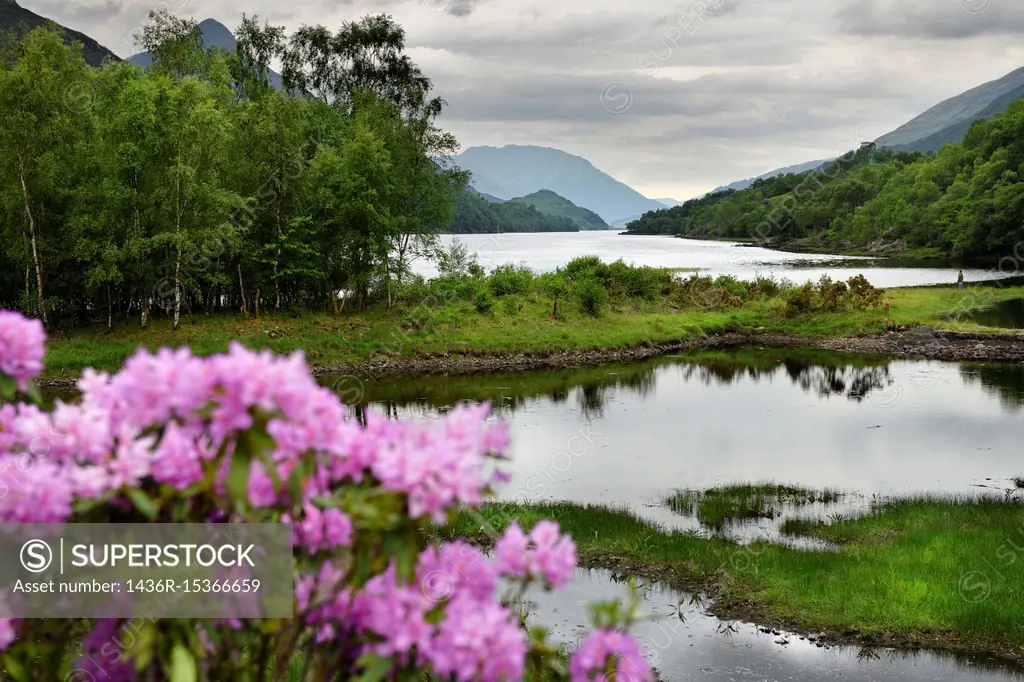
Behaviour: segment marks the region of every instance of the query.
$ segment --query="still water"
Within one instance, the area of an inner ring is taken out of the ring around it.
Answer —
[[[523,501],[564,500],[626,507],[665,526],[701,529],[695,520],[672,513],[664,499],[676,489],[701,489],[728,483],[766,481],[848,491],[844,510],[867,506],[872,496],[915,493],[1000,494],[1015,487],[1011,479],[1024,473],[1019,452],[1024,406],[1024,367],[903,361],[816,351],[762,349],[738,351],[707,351],[628,365],[459,377],[414,377],[361,383],[357,415],[369,410],[395,417],[430,419],[462,400],[489,401],[511,430],[510,480],[499,495]],[[948,654],[816,645],[795,635],[766,633],[749,623],[723,621],[706,614],[702,605],[659,585],[644,587],[644,611],[653,618],[633,627],[648,660],[671,682],[702,680],[710,682],[927,681],[1005,682],[1024,679],[1021,669],[1005,662],[957,658]],[[588,602],[627,597],[627,588],[607,572],[581,570],[564,590],[528,595],[530,620],[550,628],[555,639],[575,645],[588,622]],[[769,536],[778,519],[730,533],[739,541]],[[324,379],[351,400],[356,385],[349,376]]]
[[[648,662],[658,669],[663,679],[682,682],[692,680],[711,682],[767,681],[812,682],[839,680],[850,682],[970,682],[1020,680],[1022,675],[1020,667],[984,658],[958,658],[934,653],[831,646],[819,648],[815,643],[787,633],[766,633],[754,625],[740,622],[724,622],[705,614],[703,608],[690,597],[656,585],[642,586],[643,610],[648,617],[632,629]],[[547,627],[557,640],[571,645],[577,643],[585,632],[588,615],[586,604],[595,600],[628,600],[630,590],[606,571],[578,570],[575,579],[564,588],[554,592],[531,594],[533,610],[532,622]]]
[[[530,233],[475,235],[441,235],[442,243],[447,246],[457,238],[477,254],[480,264],[488,269],[505,264],[524,264],[538,272],[550,271],[581,255],[596,255],[607,262],[621,258],[631,264],[673,268],[699,268],[702,274],[716,275],[725,274],[748,279],[758,274],[789,279],[799,284],[827,274],[834,279],[847,279],[856,274],[862,274],[875,286],[886,287],[957,283],[957,269],[950,267],[906,267],[879,259],[810,254],[795,254],[716,241],[687,240],[661,236],[624,236],[615,231],[572,233]],[[979,281],[1017,274],[1018,266],[1012,263],[1003,267],[1004,273],[971,268],[964,271],[966,282]],[[415,271],[428,277],[436,275],[434,263],[418,261],[412,265]]]
[[[530,502],[553,500],[625,506],[650,519],[674,527],[695,527],[696,521],[676,515],[662,503],[676,489],[703,489],[727,483],[766,481],[816,488],[836,488],[849,493],[845,505],[866,506],[873,496],[924,492],[966,494],[1012,488],[1012,477],[1024,474],[1020,456],[1021,425],[1024,420],[1024,367],[911,361],[813,351],[763,349],[732,352],[710,351],[629,365],[463,377],[419,377],[360,385],[371,409],[398,416],[424,418],[445,410],[459,400],[489,401],[511,429],[511,461],[504,465],[513,479],[499,491],[504,498]],[[351,381],[341,376],[334,383],[351,394]]]

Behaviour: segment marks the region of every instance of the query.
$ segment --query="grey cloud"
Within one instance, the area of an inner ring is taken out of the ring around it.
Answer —
[[[1017,0],[656,0],[561,2],[542,0],[310,0],[288,3],[270,0],[18,0],[22,6],[86,33],[123,55],[132,51],[126,40],[150,11],[165,5],[201,20],[211,15],[233,28],[245,11],[288,27],[322,23],[332,28],[368,13],[389,12],[405,27],[411,53],[450,104],[440,122],[465,144],[543,144],[585,156],[610,174],[662,196],[690,194],[774,168],[832,155],[853,137],[873,138],[886,133],[940,100],[1013,70],[1024,28],[1024,2]],[[693,31],[685,30],[686,16],[700,5],[711,9]],[[629,99],[624,113],[610,114],[624,99],[601,102],[601,91],[612,82],[621,82],[605,95]]]
[[[1018,35],[1024,32],[1024,3],[995,0],[905,0],[897,3],[890,0],[856,0],[847,4],[837,12],[841,31],[848,34],[869,37],[895,37],[936,40],[969,38],[990,35]]]

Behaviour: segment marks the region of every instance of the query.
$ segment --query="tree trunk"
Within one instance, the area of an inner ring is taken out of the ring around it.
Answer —
[[[144,293],[140,299],[140,308],[141,312],[140,317],[140,327],[144,329],[148,328],[150,317],[150,300],[147,294]]]
[[[106,287],[107,299],[107,313],[108,311],[107,320],[107,329],[109,333],[113,331],[112,319],[112,315],[113,309],[110,288],[109,282]]]
[[[237,269],[239,282],[241,301],[241,314],[247,315],[247,305],[243,278],[240,263],[237,263]]]
[[[254,299],[254,305],[255,315],[256,319],[259,319],[260,313],[260,291],[258,287],[255,292]]]
[[[181,300],[180,269],[181,251],[179,246],[177,250],[174,279],[175,289],[175,298],[173,318],[173,329],[178,330],[180,320]]]
[[[19,151],[19,177],[24,199],[24,209],[28,224],[33,261],[35,267],[40,318],[43,326],[47,327],[47,320],[45,304],[43,268],[40,260],[36,232],[36,227],[31,208],[30,199],[25,178],[24,160]]]

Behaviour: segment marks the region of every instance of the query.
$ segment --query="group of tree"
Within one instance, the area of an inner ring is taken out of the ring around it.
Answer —
[[[430,252],[454,213],[454,196],[461,193],[469,177],[452,163],[457,141],[435,125],[445,103],[431,94],[431,83],[405,53],[405,32],[387,15],[369,16],[331,31],[322,26],[304,27],[292,34],[251,17],[242,20],[236,54],[205,48],[196,22],[154,12],[138,42],[155,57],[147,72],[122,62],[93,69],[54,29],[40,28],[5,43],[0,65],[0,308],[19,308],[52,324],[92,320],[137,319],[145,327],[154,311],[173,316],[175,327],[183,314],[301,307],[335,311],[375,299],[391,303],[395,286],[408,273],[410,262]],[[271,63],[282,64],[285,89],[273,89],[266,76]]]
[[[774,243],[799,240],[826,248],[850,248],[890,245],[913,248],[929,248],[957,257],[988,258],[1011,255],[1024,236],[1024,101],[1013,104],[1003,115],[975,123],[962,142],[949,144],[930,154],[897,152],[867,144],[814,172],[758,180],[749,189],[715,193],[670,209],[648,213],[627,226],[633,234],[672,234],[687,237],[752,237]]]

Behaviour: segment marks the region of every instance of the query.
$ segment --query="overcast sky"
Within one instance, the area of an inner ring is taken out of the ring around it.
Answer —
[[[19,0],[20,5],[92,36],[122,57],[133,53],[130,37],[151,9],[165,8],[201,20],[211,16],[234,29],[243,11],[294,29],[305,23],[332,26],[368,13],[389,12],[407,29],[409,52],[450,104],[441,121],[465,146],[531,144],[556,147],[585,157],[601,169],[651,197],[688,198],[719,185],[784,166],[835,155],[892,130],[939,101],[1024,66],[1024,0],[687,0],[674,6],[664,0],[281,0]]]

